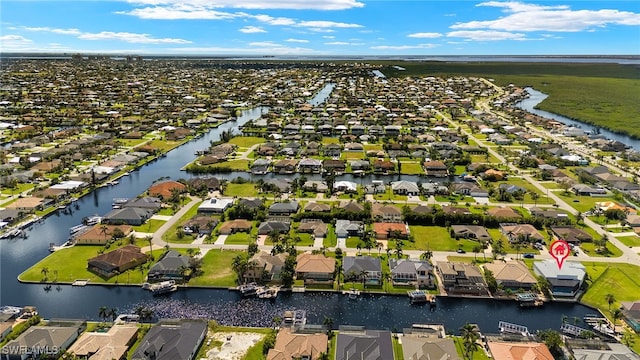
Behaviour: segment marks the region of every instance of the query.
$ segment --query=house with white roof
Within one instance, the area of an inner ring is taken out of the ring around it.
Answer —
[[[227,198],[211,198],[203,201],[198,207],[198,213],[223,213],[227,209],[233,205],[233,199]]]
[[[578,262],[564,262],[561,268],[560,268],[555,260],[546,260],[542,261],[536,262],[533,265],[533,269],[536,274],[542,276],[550,282],[551,286],[551,292],[553,296],[564,297],[573,297],[578,293],[584,282],[586,277],[586,271],[584,266]]]

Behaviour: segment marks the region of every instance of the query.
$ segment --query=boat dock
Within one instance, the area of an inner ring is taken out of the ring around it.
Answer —
[[[560,329],[562,333],[577,337],[580,337],[585,332],[589,332],[590,330],[579,327],[574,325],[568,324],[563,324]]]
[[[500,332],[500,333],[507,334],[516,334],[521,335],[527,337],[531,335],[531,334],[526,326],[500,321],[498,325]]]
[[[72,286],[78,286],[82,287],[86,286],[89,282],[91,280],[87,279],[76,279],[72,284]]]

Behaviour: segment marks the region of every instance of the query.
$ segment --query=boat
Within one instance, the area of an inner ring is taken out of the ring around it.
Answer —
[[[98,224],[102,221],[102,217],[97,215],[95,215],[93,216],[84,218],[83,223],[88,226],[90,226]]]
[[[432,306],[436,306],[436,297],[433,295],[424,290],[411,290],[407,291],[411,304],[428,303]]]
[[[249,297],[256,296],[259,288],[257,284],[253,282],[251,283],[243,284],[237,287],[243,297]]]
[[[349,289],[351,290],[343,291],[342,293],[343,295],[347,295],[350,300],[352,300],[356,299],[360,296],[361,292],[358,290],[354,288]]]
[[[15,315],[19,314],[22,310],[22,308],[14,306],[4,306],[0,307],[0,314]]]
[[[69,228],[69,233],[72,235],[82,231],[83,230],[88,228],[89,227],[83,224],[79,224],[81,225],[72,226],[74,227]]]
[[[540,299],[538,295],[534,293],[526,292],[528,293],[522,293],[517,295],[516,300],[519,304],[520,307],[539,307],[543,305],[544,305],[544,300]]]
[[[256,293],[257,297],[263,299],[275,299],[277,296],[279,291],[279,287],[275,286],[267,287],[266,286],[258,289]]]
[[[147,283],[143,284],[143,288],[150,290],[154,296],[156,296],[172,292],[177,291],[178,287],[174,280],[169,280],[158,283],[152,284]]]
[[[126,198],[114,198],[112,202],[112,209],[120,209],[122,206],[124,204],[130,199]]]

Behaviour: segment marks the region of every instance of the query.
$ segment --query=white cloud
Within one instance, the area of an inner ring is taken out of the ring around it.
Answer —
[[[515,2],[506,2],[490,1],[476,5],[480,6],[501,8],[506,15],[493,20],[475,21],[454,24],[451,29],[482,29],[502,31],[522,31],[526,32],[537,31],[566,32],[574,32],[592,30],[610,25],[623,25],[636,26],[640,25],[640,13],[610,9],[590,10],[571,10],[567,5],[551,6],[545,6]]]
[[[31,40],[19,35],[4,35],[0,37],[0,42],[2,46],[3,51],[24,50],[32,44]]]
[[[262,42],[251,42],[248,44],[249,46],[258,47],[281,47],[283,46],[272,41],[264,41]]]
[[[191,43],[191,41],[175,38],[154,38],[148,34],[144,34],[124,32],[115,32],[105,31],[98,33],[84,33],[77,37],[83,40],[116,40],[131,43],[158,44],[167,44],[171,43],[176,44],[186,44]]]
[[[226,8],[249,9],[281,9],[304,10],[342,10],[354,8],[361,8],[365,4],[354,0],[318,0],[314,1],[304,0],[129,0],[130,3],[149,5],[165,5],[185,4],[197,6],[206,6],[212,8]]]
[[[514,33],[501,31],[483,30],[473,30],[469,31],[455,31],[447,33],[447,37],[455,37],[464,38],[468,40],[479,41],[489,41],[512,40],[527,40],[526,35],[521,33]]]
[[[270,25],[279,26],[286,26],[295,25],[296,21],[293,19],[288,18],[284,17],[272,17],[268,15],[256,15],[252,17],[259,21],[266,23]]]
[[[423,32],[419,33],[413,33],[408,35],[408,37],[413,38],[437,38],[442,37],[442,34],[438,33],[430,32]]]
[[[332,35],[323,35],[322,37],[326,39],[333,39],[336,37]]]
[[[252,26],[246,26],[238,30],[241,32],[244,33],[266,33],[266,31],[260,27]]]
[[[370,47],[370,49],[377,50],[402,50],[423,49],[429,49],[437,47],[439,45],[433,44],[420,44],[416,45],[382,45],[374,46]]]
[[[333,42],[329,42],[323,43],[326,45],[351,45],[351,43],[347,42],[335,41]]]
[[[122,11],[116,12],[116,14],[129,15],[144,19],[172,20],[185,19],[225,20],[235,18],[240,15],[227,12],[222,12],[206,6],[198,6],[186,4],[174,4],[176,5],[147,7],[134,9],[130,11]]]
[[[303,39],[301,39],[290,38],[285,40],[285,42],[304,43],[309,43],[309,40]]]
[[[352,23],[347,23],[328,21],[301,21],[295,25],[299,27],[322,28],[360,28],[364,26]]]
[[[70,35],[80,35],[81,31],[80,30],[71,28],[72,29],[64,29],[45,27],[28,27],[24,26],[19,28],[27,31],[42,32],[48,32],[57,34]]]

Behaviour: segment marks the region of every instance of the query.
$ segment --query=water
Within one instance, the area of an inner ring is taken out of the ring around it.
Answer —
[[[532,88],[525,88],[529,95],[529,97],[515,104],[515,106],[532,113],[540,116],[558,121],[571,126],[579,127],[587,131],[593,132],[597,130],[602,135],[609,139],[618,141],[627,145],[640,152],[640,140],[623,134],[619,134],[596,126],[549,112],[535,108],[538,104],[549,96]]]
[[[333,83],[329,83],[323,87],[313,98],[308,101],[308,103],[314,106],[317,106],[321,104],[329,97],[335,86],[335,84]]]
[[[0,305],[34,305],[45,318],[75,318],[99,320],[98,309],[102,306],[117,308],[120,313],[132,312],[139,304],[152,308],[157,317],[173,317],[212,318],[225,325],[270,326],[275,316],[281,316],[284,310],[306,310],[309,323],[322,323],[325,316],[333,318],[336,326],[341,324],[362,325],[372,328],[400,329],[415,323],[435,322],[444,324],[453,331],[467,322],[478,323],[484,332],[496,332],[499,319],[529,326],[531,330],[559,327],[563,315],[581,318],[592,310],[582,305],[558,303],[549,304],[543,309],[522,310],[513,302],[494,301],[479,299],[467,300],[441,297],[434,312],[427,306],[411,306],[407,296],[364,295],[359,300],[351,301],[341,294],[331,293],[281,293],[274,302],[257,299],[241,299],[238,293],[222,289],[207,289],[185,288],[163,297],[155,297],[138,286],[97,286],[75,287],[64,285],[46,291],[42,284],[21,284],[16,279],[19,274],[47,255],[49,242],[60,244],[67,239],[69,227],[79,224],[83,217],[109,212],[113,197],[133,197],[141,193],[160,177],[178,178],[191,176],[178,169],[193,159],[195,151],[207,147],[211,140],[218,140],[221,132],[259,117],[265,110],[258,108],[243,112],[237,122],[224,124],[197,140],[188,143],[121,179],[118,185],[98,189],[71,206],[68,214],[56,213],[27,230],[27,237],[0,241]],[[231,173],[224,177],[231,178],[237,176],[252,177],[245,173]],[[352,179],[356,181],[369,181],[372,177]],[[419,179],[402,175],[402,179]],[[351,179],[346,174],[343,179]]]

